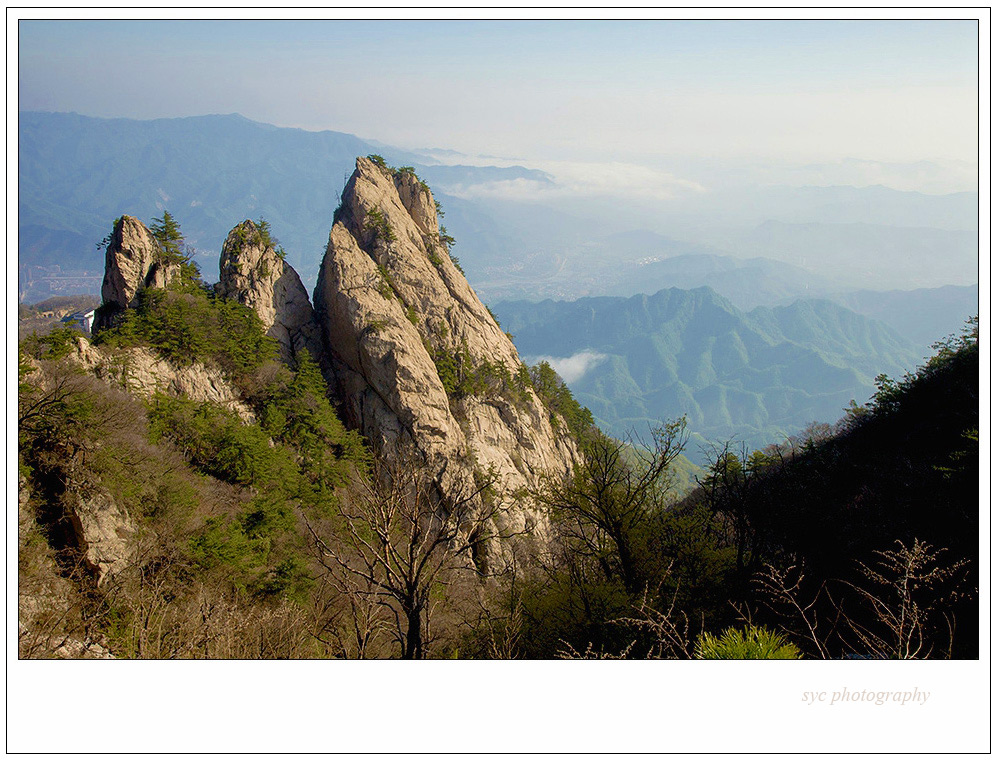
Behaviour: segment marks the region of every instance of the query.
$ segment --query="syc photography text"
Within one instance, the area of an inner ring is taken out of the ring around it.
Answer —
[[[832,691],[803,691],[802,701],[809,705],[818,704],[834,705],[844,703],[854,703],[858,702],[877,705],[892,704],[906,705],[911,704],[924,705],[930,696],[930,692],[921,690],[916,686],[911,690],[852,690],[845,687]]]

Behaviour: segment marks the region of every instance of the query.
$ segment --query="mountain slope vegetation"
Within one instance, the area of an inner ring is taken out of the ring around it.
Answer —
[[[572,389],[607,433],[621,437],[631,430],[644,431],[657,420],[686,415],[691,429],[708,440],[725,440],[736,436],[756,447],[788,437],[813,421],[833,421],[851,400],[868,398],[874,390],[874,378],[882,372],[895,373],[917,364],[916,348],[885,326],[827,301],[800,301],[785,307],[761,308],[744,314],[707,287],[688,291],[671,288],[649,296],[626,298],[588,298],[570,302],[506,302],[494,306],[500,320],[515,336],[518,347],[526,356],[566,359],[582,354],[591,356],[590,366],[581,377],[569,378]]]
[[[227,238],[217,287],[202,280],[175,218],[165,212],[148,227],[130,215],[118,217],[107,241],[105,286],[92,341],[65,327],[30,336],[19,345],[18,430],[19,654],[23,657],[210,658],[553,658],[977,657],[978,330],[942,343],[927,364],[894,380],[880,373],[869,405],[853,405],[839,426],[817,425],[781,443],[755,448],[722,442],[710,450],[691,494],[682,485],[693,412],[740,409],[728,399],[765,395],[768,382],[814,384],[825,395],[907,349],[890,330],[824,301],[742,313],[707,288],[635,298],[535,305],[552,329],[579,328],[567,351],[628,339],[624,368],[638,399],[647,387],[696,389],[641,440],[609,437],[547,361],[529,368],[453,262],[431,191],[410,167],[391,168],[379,154],[357,159],[333,225],[313,309],[264,220],[239,222]]]

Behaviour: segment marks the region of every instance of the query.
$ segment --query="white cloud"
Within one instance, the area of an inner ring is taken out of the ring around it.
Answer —
[[[784,184],[831,185],[851,185],[860,187],[874,185],[883,185],[899,190],[941,194],[973,190],[977,187],[977,167],[976,163],[948,160],[893,163],[855,159],[845,159],[835,163],[788,168],[780,179]]]
[[[466,199],[493,199],[524,201],[547,201],[575,197],[634,196],[655,200],[670,200],[683,195],[702,192],[706,189],[697,182],[683,178],[671,172],[631,163],[615,162],[589,162],[544,161],[529,163],[530,168],[539,169],[553,177],[553,182],[543,182],[526,178],[441,187],[448,193]],[[522,160],[515,162],[492,158],[491,165],[523,164]]]
[[[526,359],[527,363],[534,364],[540,361],[547,361],[568,385],[579,380],[592,369],[607,359],[607,355],[587,349],[568,357],[537,356]]]

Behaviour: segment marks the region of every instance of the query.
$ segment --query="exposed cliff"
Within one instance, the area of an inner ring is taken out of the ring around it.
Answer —
[[[306,348],[317,361],[321,352],[321,342],[308,294],[297,273],[284,259],[270,238],[269,231],[247,219],[235,227],[228,235],[221,253],[217,291],[223,298],[235,300],[255,310],[261,319],[268,335],[277,341],[284,362],[291,362],[299,351]]]
[[[412,445],[420,454],[443,488],[472,482],[475,475],[491,470],[499,479],[500,492],[509,497],[534,484],[541,473],[567,473],[578,453],[572,440],[552,426],[553,417],[533,391],[515,348],[450,258],[437,221],[436,205],[429,189],[410,171],[388,169],[366,158],[359,158],[337,210],[315,292],[315,309],[348,418],[387,458],[395,457]],[[511,528],[521,528],[531,512],[521,500],[511,517]]]
[[[392,170],[367,158],[359,158],[336,212],[312,305],[297,273],[285,261],[265,222],[243,221],[231,231],[222,248],[217,296],[253,308],[287,364],[295,365],[298,353],[307,348],[323,369],[348,426],[358,429],[387,461],[399,463],[415,451],[415,464],[429,473],[442,502],[474,493],[487,481],[491,498],[507,508],[498,528],[515,533],[540,520],[524,495],[545,474],[567,474],[579,453],[565,423],[537,395],[515,348],[450,257],[431,191],[411,170]],[[197,346],[197,335],[185,338],[186,323],[162,328],[156,323],[148,329],[175,351],[171,361],[137,345],[120,347],[113,360],[84,345],[73,357],[96,375],[147,397],[156,391],[221,404],[248,422],[253,415],[222,373],[193,360],[195,354],[175,353],[183,339]],[[137,307],[142,288],[162,288],[182,276],[148,228],[126,215],[117,221],[107,252],[102,328],[126,309]]]

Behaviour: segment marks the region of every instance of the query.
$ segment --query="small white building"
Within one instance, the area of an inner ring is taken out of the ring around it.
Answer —
[[[77,312],[63,318],[61,322],[65,327],[76,328],[82,330],[86,336],[90,337],[95,313],[95,309],[91,309],[86,311]]]

